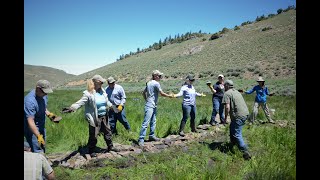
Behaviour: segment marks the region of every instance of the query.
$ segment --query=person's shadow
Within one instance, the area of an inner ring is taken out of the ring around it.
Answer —
[[[204,142],[200,142],[198,143],[208,146],[211,150],[215,151],[214,150],[218,149],[219,151],[223,153],[227,153],[230,152],[234,154],[235,153],[233,147],[235,146],[230,142],[224,142],[218,141],[220,142],[214,142],[210,143]]]

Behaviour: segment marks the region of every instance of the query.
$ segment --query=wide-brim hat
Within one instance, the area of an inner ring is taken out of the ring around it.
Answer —
[[[259,77],[257,81],[258,82],[265,82],[265,80],[261,77]]]

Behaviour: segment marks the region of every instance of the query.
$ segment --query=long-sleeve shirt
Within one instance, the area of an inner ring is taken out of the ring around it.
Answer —
[[[124,90],[123,87],[117,84],[115,84],[113,89],[108,86],[105,91],[108,95],[109,101],[114,105],[121,105],[123,106],[125,104],[126,100],[126,95]]]
[[[196,96],[201,96],[201,94],[197,92],[196,91],[194,87],[195,86],[190,85],[186,85],[188,84],[182,86],[179,93],[175,95],[177,96],[175,97],[179,97],[183,96],[183,100],[182,104],[185,105],[196,105]]]
[[[269,95],[269,92],[267,87],[266,86],[262,87],[261,87],[258,85],[255,86],[251,89],[245,92],[246,94],[250,94],[254,92],[255,90],[256,94],[255,101],[259,103],[265,103],[267,100],[267,95]]]

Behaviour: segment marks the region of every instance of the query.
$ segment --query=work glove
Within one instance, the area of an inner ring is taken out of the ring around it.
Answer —
[[[50,112],[47,116],[50,120],[56,123],[60,123],[58,122],[63,118],[59,116],[58,116],[53,113]]]
[[[208,81],[207,80],[206,85],[210,87],[212,83],[210,82],[212,81]]]
[[[71,108],[69,107],[64,107],[61,112],[62,113],[70,113],[75,111]]]
[[[121,105],[120,104],[117,108],[119,111],[120,113],[123,109],[123,106]]]
[[[43,135],[39,134],[37,137],[38,143],[40,147],[42,143],[43,147],[45,144],[45,142],[43,138]]]
[[[205,97],[206,95],[203,93],[201,93],[201,97]]]

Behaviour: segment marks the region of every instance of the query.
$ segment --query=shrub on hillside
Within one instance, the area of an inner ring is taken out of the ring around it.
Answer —
[[[220,38],[220,34],[218,33],[214,33],[210,38],[209,40],[212,40]]]
[[[272,27],[270,26],[266,27],[265,26],[262,30],[262,31],[266,31],[272,29]]]
[[[240,27],[236,25],[234,28],[235,31],[240,29]]]

